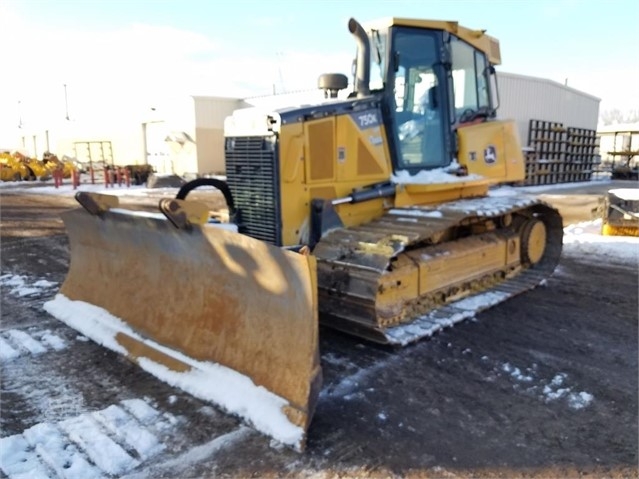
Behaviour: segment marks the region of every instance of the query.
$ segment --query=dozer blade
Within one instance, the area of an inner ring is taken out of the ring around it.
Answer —
[[[314,257],[290,252],[240,234],[210,225],[193,225],[186,229],[179,229],[161,215],[112,209],[108,205],[92,215],[80,208],[63,214],[71,249],[70,270],[58,296],[44,307],[53,315],[97,342],[129,357],[150,373],[194,395],[213,402],[229,412],[243,417],[258,430],[300,451],[304,446],[305,433],[312,416],[321,385],[318,345],[316,267]]]

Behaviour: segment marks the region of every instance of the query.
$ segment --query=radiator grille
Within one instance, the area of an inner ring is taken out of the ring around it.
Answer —
[[[281,247],[281,214],[279,196],[279,184],[278,151],[276,137],[230,137],[225,140],[225,155],[227,182],[232,193],[236,207],[240,213],[240,232],[257,239],[276,245]]]

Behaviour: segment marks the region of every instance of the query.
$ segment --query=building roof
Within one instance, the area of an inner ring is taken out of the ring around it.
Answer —
[[[534,76],[499,71],[497,76],[505,76],[513,78],[525,79],[528,80],[552,85],[555,87],[570,91],[574,93],[597,101],[601,101],[601,98],[583,91],[576,89],[564,84],[562,84],[553,80]]]

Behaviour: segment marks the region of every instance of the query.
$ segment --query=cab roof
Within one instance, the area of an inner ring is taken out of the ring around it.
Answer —
[[[496,65],[501,64],[501,58],[499,42],[496,38],[486,34],[486,30],[474,30],[462,26],[456,21],[450,21],[389,17],[365,23],[366,30],[377,29],[384,29],[394,26],[399,26],[426,29],[431,29],[445,31],[456,36],[472,45],[486,54],[491,64]]]

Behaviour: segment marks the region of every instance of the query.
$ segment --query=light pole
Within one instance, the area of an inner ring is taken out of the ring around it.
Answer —
[[[66,115],[65,119],[68,121],[70,121],[69,115],[68,104],[67,85],[68,84],[63,84],[64,88],[65,104],[65,109]]]

